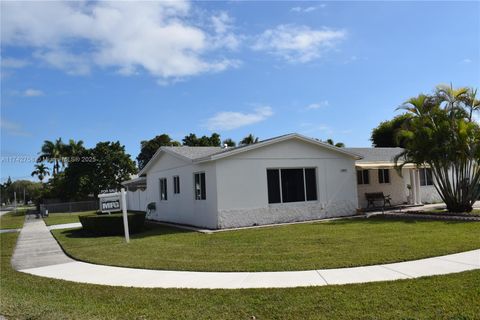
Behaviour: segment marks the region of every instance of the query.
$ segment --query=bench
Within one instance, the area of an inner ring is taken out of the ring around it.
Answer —
[[[374,206],[374,202],[377,201],[383,201],[383,207],[384,207],[388,204],[390,207],[391,205],[391,196],[389,195],[384,195],[383,192],[377,192],[373,193],[365,193],[366,200],[368,201],[367,208],[370,208],[371,205]]]

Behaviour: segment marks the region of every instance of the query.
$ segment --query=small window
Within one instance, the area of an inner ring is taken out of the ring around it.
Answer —
[[[173,179],[174,190],[174,194],[179,194],[180,192],[180,183],[179,176],[174,176]]]
[[[205,200],[206,198],[206,189],[205,178],[205,174],[206,173],[203,172],[199,173],[195,173],[194,176],[194,185],[195,199],[198,200]]]
[[[390,183],[390,176],[389,174],[390,170],[388,169],[378,169],[378,175],[379,183],[382,184],[386,184]]]
[[[160,181],[160,200],[165,201],[166,201],[168,197],[167,194],[167,179],[165,178],[161,178]]]
[[[429,186],[433,185],[433,180],[432,169],[428,168],[424,168],[419,170],[420,180],[420,185],[423,186]]]
[[[369,184],[369,170],[357,170],[357,184],[360,185],[365,185]]]

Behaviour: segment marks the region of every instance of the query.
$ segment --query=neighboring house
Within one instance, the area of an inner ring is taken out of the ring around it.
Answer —
[[[139,174],[140,178],[123,183],[129,188],[146,181],[146,203],[155,203],[156,210],[150,214],[150,218],[162,221],[214,229],[259,225],[354,215],[358,207],[355,162],[361,158],[354,152],[296,134],[289,134],[250,145],[230,148],[212,147],[161,147]]]
[[[442,201],[437,191],[434,186],[435,181],[429,168],[418,168],[412,164],[408,164],[403,167],[401,176],[395,168],[394,157],[402,152],[403,148],[344,148],[348,151],[362,156],[362,159],[356,161],[357,177],[358,201],[361,208],[367,208],[367,202],[365,193],[383,192],[386,195],[390,195],[392,199],[392,205],[407,204],[411,204],[434,203]]]

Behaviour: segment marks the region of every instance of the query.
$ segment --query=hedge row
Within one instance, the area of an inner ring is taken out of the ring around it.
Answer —
[[[105,214],[100,215],[96,214],[80,215],[79,218],[83,228],[85,230],[98,235],[124,235],[123,217],[122,213],[114,213],[109,215]],[[127,216],[128,220],[129,230],[130,233],[137,233],[142,231],[144,225],[146,212],[128,212]]]

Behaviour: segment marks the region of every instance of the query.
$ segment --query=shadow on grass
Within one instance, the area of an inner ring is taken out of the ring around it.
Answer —
[[[140,233],[129,234],[131,239],[140,239],[148,237],[166,235],[184,233],[190,233],[195,231],[186,230],[170,227],[146,222],[143,229]],[[119,235],[100,235],[87,231],[82,228],[77,229],[69,229],[61,232],[61,234],[68,238],[94,238],[115,237],[119,237],[123,238],[125,236],[123,234]]]

